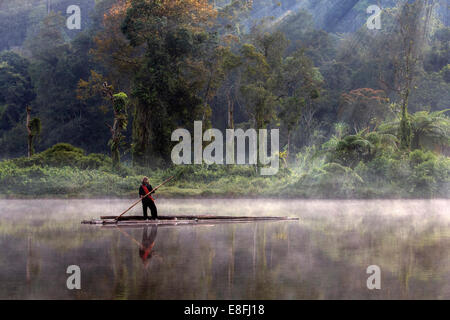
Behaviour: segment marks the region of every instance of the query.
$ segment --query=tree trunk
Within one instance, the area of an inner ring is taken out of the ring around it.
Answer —
[[[28,135],[28,157],[30,158],[33,154],[33,145],[32,147],[33,137],[31,125],[31,109],[30,107],[26,107],[27,116],[26,120],[26,124]]]
[[[411,126],[408,115],[407,109],[410,90],[411,89],[406,89],[406,90],[403,96],[402,107],[402,118],[400,124],[400,130],[399,134],[400,138],[400,145],[401,149],[407,150],[410,149],[411,145],[411,141],[412,131]]]
[[[115,113],[115,117],[114,124],[112,130],[112,138],[113,142],[111,147],[112,159],[112,164],[114,169],[117,169],[120,165],[120,154],[119,150],[120,138],[120,128],[118,124],[119,121],[116,114]]]
[[[286,167],[289,162],[290,148],[290,146],[291,130],[288,130],[287,141],[286,159]]]
[[[109,127],[111,134],[111,152],[112,164],[114,170],[120,167],[120,152],[121,130],[122,127],[121,124],[122,119],[120,117],[120,113],[116,109],[114,105],[114,95],[111,87],[105,81],[103,84],[104,92],[111,102],[113,109],[114,119],[113,126],[109,125],[110,124],[104,123]]]
[[[302,120],[304,125],[302,125],[302,134],[303,142],[302,140],[303,145],[309,145],[310,143],[311,132],[313,125],[314,119],[315,113],[316,115],[316,110],[313,108],[312,103],[308,102],[305,109],[302,113]]]
[[[213,72],[211,69],[210,74],[208,80],[207,86],[205,91],[204,104],[203,109],[202,122],[205,123],[206,119],[206,110],[208,106],[208,102],[211,89],[211,84],[213,76]]]
[[[228,102],[228,124],[227,124],[229,129],[234,129],[234,103],[231,97],[231,92],[233,87],[231,87],[228,92],[227,98]]]

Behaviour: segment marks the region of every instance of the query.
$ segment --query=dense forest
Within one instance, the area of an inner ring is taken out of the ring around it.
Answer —
[[[193,130],[194,121],[203,121],[203,128],[280,129],[280,172],[275,177],[260,177],[251,166],[198,165],[187,168],[167,194],[295,196],[304,197],[448,197],[450,177],[450,124],[448,116],[450,96],[450,28],[448,0],[214,0],[0,0],[0,163],[1,195],[105,195],[98,186],[109,184],[108,195],[131,195],[142,173],[159,180],[175,170],[170,157],[172,148],[171,133],[178,128]],[[368,8],[371,4],[381,7],[380,28],[368,28]],[[66,9],[74,4],[80,8],[81,28],[70,29],[66,23],[72,14]]]

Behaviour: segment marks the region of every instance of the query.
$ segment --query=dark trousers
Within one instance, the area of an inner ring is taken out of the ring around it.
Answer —
[[[146,225],[143,232],[142,242],[142,246],[139,249],[139,254],[142,259],[146,259],[146,260],[151,257],[150,256],[146,257],[145,254],[146,254],[146,250],[151,250],[153,246],[156,239],[157,233],[157,225],[153,225],[151,228],[150,236],[148,233],[148,228]]]
[[[156,239],[157,233],[157,225],[152,225],[151,228],[150,235],[148,232],[148,227],[146,226],[144,227],[142,241],[142,246],[146,248],[152,246]]]
[[[143,208],[143,215],[146,220],[148,217],[147,212],[147,208],[150,208],[151,212],[152,219],[157,219],[157,209],[155,204],[153,200],[148,199],[144,199],[142,202]]]

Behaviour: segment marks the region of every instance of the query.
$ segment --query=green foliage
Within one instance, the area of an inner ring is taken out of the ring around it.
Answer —
[[[409,150],[411,146],[412,134],[412,129],[411,124],[408,113],[405,111],[403,111],[401,120],[400,121],[398,135],[400,141],[400,145],[401,149],[405,150]]]
[[[121,93],[114,94],[113,97],[113,105],[114,111],[121,114],[126,112],[128,104],[128,96],[123,92],[119,92]]]
[[[443,67],[441,71],[443,79],[448,83],[450,83],[450,64],[448,64],[444,67]]]
[[[24,120],[24,111],[26,107],[35,97],[29,73],[28,74],[29,63],[26,59],[15,53],[10,51],[7,51],[0,54],[0,136],[10,130],[19,125],[20,120]]]
[[[40,195],[65,196],[119,196],[130,190],[129,185],[139,186],[139,177],[122,176],[104,171],[89,169],[80,169],[76,167],[67,166],[61,167],[55,167],[49,166],[43,167],[35,165],[23,168],[19,167],[11,162],[0,162],[0,179],[8,183],[8,187],[3,184],[0,187],[0,193],[4,195],[12,194],[27,197]]]
[[[422,163],[427,161],[431,161],[435,162],[437,160],[437,156],[433,153],[429,151],[425,152],[421,150],[415,150],[409,154],[409,160],[412,167],[416,167],[418,165],[422,164]]]
[[[284,59],[280,69],[274,72],[279,73],[270,81],[276,81],[276,92],[282,97],[280,100],[279,117],[283,125],[287,130],[289,134],[296,129],[306,108],[312,104],[320,95],[320,88],[323,82],[322,75],[314,66],[311,60],[305,55],[305,51],[301,49],[296,51],[290,56]]]
[[[17,7],[18,0],[11,0],[0,5],[0,49],[15,49],[0,53],[0,157],[5,159],[26,154],[25,107],[30,105],[38,118],[32,120],[32,135],[40,134],[39,152],[29,159],[21,158],[0,162],[0,193],[26,195],[134,195],[142,175],[150,175],[153,183],[176,173],[178,179],[164,191],[167,195],[341,197],[448,197],[448,174],[449,122],[446,112],[450,93],[449,29],[434,16],[427,16],[423,1],[398,2],[383,0],[383,29],[373,33],[364,26],[368,1],[305,1],[306,10],[291,10],[299,4],[295,1],[215,1],[217,12],[204,1],[160,1],[135,0],[130,2],[111,0],[96,1],[96,9],[84,28],[76,37],[64,25],[65,16],[55,13],[48,14],[43,6],[23,0],[23,8]],[[179,126],[192,130],[194,120],[202,120],[205,128],[243,127],[280,128],[281,145],[287,145],[280,154],[285,167],[275,177],[260,177],[253,166],[205,166],[170,167],[171,132]],[[99,93],[105,81],[121,92],[112,96],[112,108],[106,108]],[[70,0],[52,0],[52,7],[65,9]],[[124,145],[129,146],[132,129],[131,151],[135,166],[127,167],[130,160]],[[397,104],[403,107],[396,120],[392,120]],[[62,141],[79,146],[84,149],[57,143]],[[132,119],[128,119],[127,109],[132,106]],[[292,162],[288,162],[288,155],[297,153]],[[106,153],[110,151],[111,159],[97,152]],[[15,52],[26,52],[27,59]],[[105,122],[115,127],[108,131]],[[124,164],[118,165],[122,155]]]
[[[126,13],[121,29],[133,47],[142,46],[145,54],[135,76],[132,80],[132,91],[136,101],[134,113],[132,150],[134,163],[144,165],[156,164],[169,161],[170,155],[170,136],[172,131],[179,126],[192,126],[194,121],[201,119],[206,120],[208,108],[202,91],[206,89],[211,82],[207,76],[211,72],[205,72],[204,62],[215,52],[207,48],[215,45],[215,36],[202,22],[209,17],[210,8],[206,6],[197,7],[195,2],[186,3],[186,6],[171,6],[167,3],[137,0],[132,2]]]
[[[36,136],[40,134],[41,132],[41,122],[39,118],[32,118],[30,122],[31,134],[34,136]]]
[[[450,121],[446,114],[449,110],[448,109],[434,112],[422,111],[408,115],[408,120],[411,133],[411,146],[413,150],[422,148],[431,149],[440,148],[440,149],[448,147],[450,144]],[[387,133],[395,133],[402,130],[402,119],[385,123],[380,126],[380,132]]]
[[[450,159],[443,157],[438,157],[430,152],[425,153],[419,149],[410,154],[410,164],[412,168],[412,172],[407,181],[411,193],[417,194],[421,193],[425,196],[431,197],[437,195],[444,196],[449,193],[450,181]]]
[[[79,145],[89,151],[103,152],[107,150],[108,131],[104,124],[108,116],[96,105],[86,103],[77,99],[77,88],[79,80],[89,78],[94,64],[89,52],[93,45],[92,38],[85,34],[81,34],[69,42],[66,32],[65,20],[61,15],[53,13],[46,17],[34,34],[27,39],[25,45],[32,55],[29,71],[36,95],[35,100],[30,104],[42,123],[42,132],[38,151],[50,147],[59,142],[65,142]]]
[[[125,146],[125,138],[121,131],[126,129],[128,122],[128,97],[125,93],[122,92],[112,95],[112,100],[114,112],[114,124],[111,130],[112,132],[112,138],[108,141],[111,148],[111,155],[113,167],[116,171],[120,166],[120,147]]]
[[[383,90],[374,90],[370,88],[360,88],[349,92],[342,95],[342,100],[339,112],[339,119],[349,124],[353,129],[358,130],[369,128],[373,129],[385,119],[389,110],[388,103],[389,99],[386,98]]]
[[[288,194],[294,196],[298,196],[311,198],[341,198],[354,197],[359,195],[359,189],[364,183],[363,179],[351,168],[343,166],[339,163],[330,163],[320,164],[310,168],[305,172],[301,174],[298,178],[292,177],[295,179],[282,189]]]
[[[101,167],[111,165],[111,159],[104,155],[100,154],[93,154],[85,155],[85,151],[66,143],[60,143],[40,153],[35,154],[30,158],[17,158],[9,161],[20,168],[24,168],[34,166],[39,166],[43,167],[47,166],[56,167],[62,167],[69,166],[81,169],[97,169]]]
[[[388,137],[384,141],[378,133],[372,133],[366,136],[367,142],[358,140],[352,135],[350,139],[346,138],[336,144],[348,146],[340,152],[347,151],[337,160],[351,159],[350,163],[353,168],[353,172],[359,176],[362,180],[357,190],[352,189],[357,194],[364,197],[387,195],[394,197],[448,197],[450,181],[450,162],[448,157],[437,155],[430,151],[416,150],[406,155],[402,152],[390,146],[393,141]],[[377,156],[370,158],[365,157],[365,154],[357,153],[357,149],[347,147],[353,145],[367,147],[370,139],[375,148]],[[342,172],[351,172],[351,167],[336,167],[334,162],[329,162],[335,169],[340,168]],[[350,187],[340,182],[338,193],[343,192]],[[336,155],[336,151],[331,151],[327,161],[332,161]],[[348,177],[350,185],[355,186],[353,178]]]
[[[37,154],[30,158],[22,158],[0,162],[0,196],[85,196],[89,197],[102,196],[135,196],[143,175],[149,176],[152,184],[156,184],[173,175],[177,176],[173,181],[158,192],[166,196],[187,197],[198,196],[251,197],[306,197],[311,198],[430,197],[447,197],[450,183],[450,162],[448,158],[419,150],[413,151],[407,156],[401,153],[385,153],[367,162],[359,162],[353,169],[338,163],[326,162],[316,158],[314,150],[305,150],[303,154],[297,156],[299,167],[283,171],[273,177],[261,177],[253,166],[232,166],[202,165],[173,167],[166,170],[153,170],[149,172],[147,168],[140,167],[130,168],[124,166],[118,171],[111,171],[111,160],[105,156],[94,154],[85,156],[83,150],[66,144],[60,144],[42,154]]]
[[[366,162],[372,160],[376,153],[376,146],[373,142],[373,135],[368,136],[365,130],[353,135],[348,135],[337,141],[331,145],[327,144],[323,147],[328,148],[328,161],[333,162],[340,163],[345,166],[354,168],[360,161]]]
[[[433,35],[433,43],[425,60],[425,66],[426,70],[431,71],[438,72],[446,69],[449,63],[450,59],[450,50],[449,52],[450,44],[450,27],[440,26],[436,30]]]
[[[250,116],[256,128],[264,128],[275,118],[275,97],[268,84],[269,77],[273,69],[271,69],[271,65],[265,53],[274,48],[268,47],[270,43],[264,43],[264,46],[260,49],[250,44],[244,44],[241,49],[241,54],[243,58],[244,71],[243,72],[243,82],[241,87],[241,91],[246,105],[246,109]]]

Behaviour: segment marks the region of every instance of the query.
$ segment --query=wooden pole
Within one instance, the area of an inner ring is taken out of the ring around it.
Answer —
[[[122,230],[118,227],[116,226],[117,229],[124,235],[137,244],[140,248],[144,248],[144,246],[138,241],[133,237],[126,232]]]
[[[142,198],[137,201],[131,206],[126,210],[120,214],[117,218],[115,218],[116,221],[122,216],[129,211],[141,201],[141,200],[149,195],[168,182],[174,178],[174,176],[172,176],[156,187],[154,188]]]

